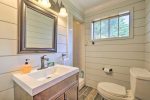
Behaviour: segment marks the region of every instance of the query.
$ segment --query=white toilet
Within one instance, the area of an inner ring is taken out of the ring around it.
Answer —
[[[99,93],[104,99],[109,100],[150,100],[150,72],[148,70],[139,68],[131,68],[130,71],[130,82],[131,90],[125,90],[127,89],[123,86],[118,85],[118,84],[106,82],[100,82],[97,87],[97,89]]]

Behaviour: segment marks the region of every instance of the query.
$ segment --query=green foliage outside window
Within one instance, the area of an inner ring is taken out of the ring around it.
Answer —
[[[102,19],[98,21],[93,22],[93,39],[98,39],[109,38],[124,37],[129,37],[130,27],[129,28],[130,24],[129,20],[130,18],[130,13],[125,13],[127,14],[124,14],[116,16],[103,19]]]

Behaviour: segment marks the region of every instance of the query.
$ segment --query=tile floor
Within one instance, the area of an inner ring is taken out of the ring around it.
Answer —
[[[101,96],[98,94],[97,90],[87,86],[83,87],[79,92],[79,100],[101,100]]]

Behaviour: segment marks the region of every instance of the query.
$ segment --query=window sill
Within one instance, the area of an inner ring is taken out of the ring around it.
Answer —
[[[104,41],[108,41],[121,40],[133,39],[133,36],[129,36],[131,37],[119,37],[109,38],[105,38],[101,39],[103,38],[99,39],[91,40],[91,42],[94,41],[95,42]]]

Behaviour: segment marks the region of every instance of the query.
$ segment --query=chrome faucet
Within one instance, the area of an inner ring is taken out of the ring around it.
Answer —
[[[49,60],[49,58],[45,58],[46,55],[43,55],[41,58],[41,68],[39,70],[47,68],[46,66],[45,68],[45,63],[44,62]]]

